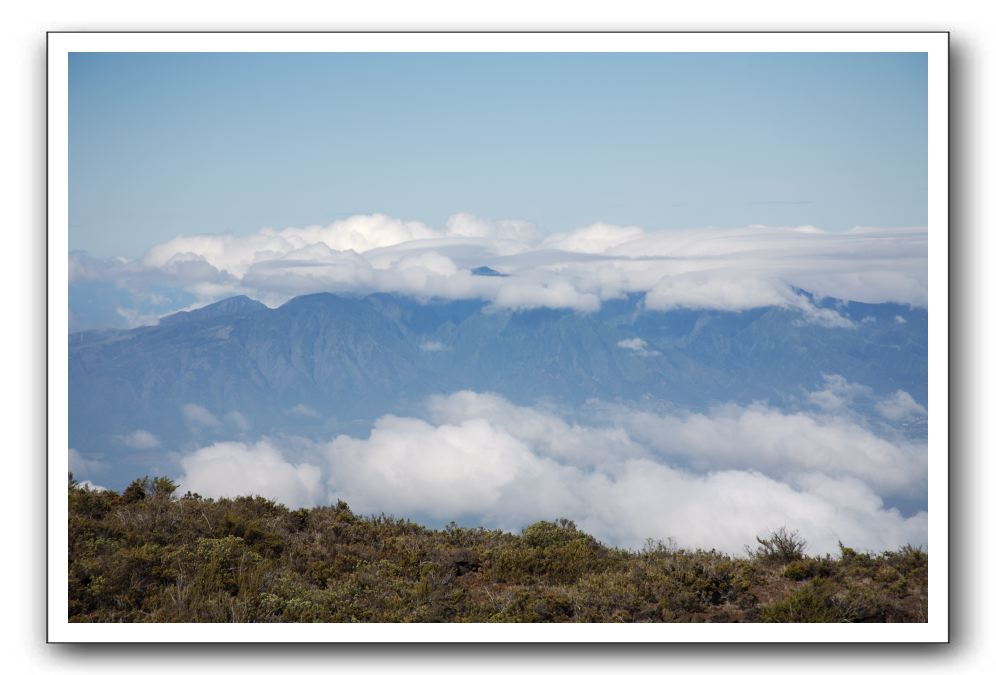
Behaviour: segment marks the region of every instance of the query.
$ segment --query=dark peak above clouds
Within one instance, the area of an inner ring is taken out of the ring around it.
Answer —
[[[479,266],[471,269],[471,274],[475,276],[507,277],[509,275],[498,271],[488,266]]]

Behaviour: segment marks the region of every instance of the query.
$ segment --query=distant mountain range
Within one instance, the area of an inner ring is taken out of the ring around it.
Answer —
[[[927,404],[927,311],[902,305],[847,303],[825,298],[813,304],[834,309],[854,323],[853,329],[810,324],[799,310],[771,307],[736,312],[700,310],[648,311],[640,294],[604,303],[599,311],[586,314],[565,310],[499,311],[477,300],[423,302],[386,293],[353,298],[325,293],[298,297],[273,310],[245,295],[163,318],[157,326],[69,335],[69,446],[108,465],[107,481],[126,480],[163,464],[168,453],[223,439],[281,433],[325,440],[335,433],[364,433],[372,419],[387,413],[413,413],[427,395],[466,389],[495,392],[523,405],[546,399],[575,407],[590,399],[629,402],[652,400],[682,408],[700,409],[716,402],[748,403],[757,399],[789,408],[824,383],[824,374],[838,374],[883,396],[901,389]],[[127,441],[138,428],[151,433],[160,443]]]

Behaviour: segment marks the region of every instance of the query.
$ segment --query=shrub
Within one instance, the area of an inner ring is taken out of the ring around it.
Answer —
[[[640,552],[604,546],[568,520],[534,522],[519,534],[451,525],[436,531],[399,518],[356,516],[343,501],[331,506],[293,510],[261,497],[209,499],[190,494],[175,499],[176,484],[169,479],[145,477],[132,482],[122,494],[89,490],[69,480],[69,620],[95,622],[374,621],[378,622],[585,621],[925,621],[927,616],[927,552],[912,547],[873,555],[842,547],[840,559],[804,557],[804,542],[793,532],[777,531],[759,541],[760,547],[746,560],[711,551],[685,551],[672,542],[651,542]]]
[[[844,606],[834,598],[832,586],[821,578],[809,583],[780,600],[761,609],[761,621],[766,622],[803,623],[825,623],[846,622],[851,619]]]
[[[793,561],[787,564],[783,572],[783,576],[789,579],[799,581],[816,577],[820,578],[824,578],[832,576],[834,572],[834,565],[832,559],[819,558],[807,558]]]
[[[797,531],[788,531],[784,526],[770,533],[767,539],[756,537],[759,547],[752,550],[748,548],[748,552],[751,557],[772,562],[787,563],[803,558],[806,545],[806,541],[800,537]]]

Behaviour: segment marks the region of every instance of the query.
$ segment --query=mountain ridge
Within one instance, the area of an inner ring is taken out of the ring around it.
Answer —
[[[799,310],[770,306],[737,312],[680,309],[661,312],[646,309],[642,294],[605,302],[599,311],[582,314],[567,309],[497,310],[478,300],[420,302],[407,296],[383,293],[359,296],[318,293],[296,297],[274,309],[241,295],[166,318],[157,325],[125,330],[73,334],[69,346],[70,445],[82,452],[123,458],[137,455],[119,440],[136,429],[145,429],[176,450],[216,440],[288,433],[318,439],[341,433],[364,433],[372,419],[385,414],[415,414],[426,396],[466,389],[494,392],[522,405],[551,400],[575,409],[590,400],[659,403],[677,408],[701,411],[716,403],[748,404],[758,399],[790,407],[822,385],[825,374],[839,375],[884,396],[901,389],[926,405],[926,310],[892,304],[872,305],[821,299],[817,306],[836,309],[853,321],[853,329],[808,324]],[[192,422],[185,406],[195,406],[211,413]],[[246,421],[233,426],[226,416]],[[129,465],[121,473],[134,474]]]

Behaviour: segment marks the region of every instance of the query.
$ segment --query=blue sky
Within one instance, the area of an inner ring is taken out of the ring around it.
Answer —
[[[914,54],[93,54],[70,57],[70,247],[98,256],[137,256],[153,245],[182,234],[233,233],[325,223],[356,213],[384,213],[437,226],[458,211],[488,218],[522,218],[551,233],[602,221],[648,229],[764,224],[776,226],[812,225],[825,229],[925,226],[927,196],[926,55]]]

